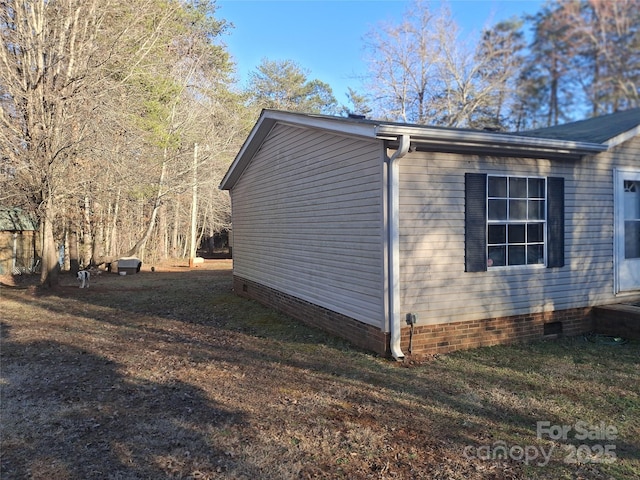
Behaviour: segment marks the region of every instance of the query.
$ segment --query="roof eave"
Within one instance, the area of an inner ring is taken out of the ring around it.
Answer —
[[[428,150],[436,150],[441,149],[445,151],[467,153],[480,153],[505,156],[528,156],[555,159],[561,158],[572,159],[577,159],[585,155],[594,154],[607,150],[607,145],[593,143],[531,137],[500,133],[460,131],[451,130],[431,129],[427,127],[405,127],[399,128],[393,125],[380,125],[377,130],[379,138],[397,138],[401,133],[410,135],[415,146]]]
[[[218,189],[225,190],[229,190],[240,176],[246,167],[249,161],[259,149],[262,143],[273,127],[275,121],[270,120],[262,115],[253,128],[227,171],[220,184]]]
[[[631,129],[608,140],[605,144],[608,149],[612,148],[621,144],[627,141],[636,136],[640,135],[640,125],[639,125]]]
[[[393,142],[403,135],[410,135],[412,145],[424,150],[458,153],[484,154],[504,156],[575,160],[587,155],[600,153],[611,147],[611,143],[605,144],[563,140],[499,133],[435,128],[420,126],[400,125],[381,122],[363,121],[274,110],[263,110],[259,118],[221,182],[219,188],[230,191],[273,128],[278,123],[290,125],[299,128],[308,128],[334,132],[339,134]],[[621,142],[634,135],[629,131],[621,141],[622,136],[616,137]]]

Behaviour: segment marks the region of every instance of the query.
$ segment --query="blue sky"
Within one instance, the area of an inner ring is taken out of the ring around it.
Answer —
[[[237,75],[241,85],[246,85],[249,72],[254,71],[264,58],[271,60],[293,60],[310,72],[309,79],[318,79],[330,85],[339,104],[347,104],[346,92],[348,86],[358,90],[360,83],[357,77],[366,73],[366,64],[362,61],[365,34],[373,27],[381,22],[399,23],[411,2],[404,0],[218,0],[217,17],[231,22],[235,27],[223,39],[237,66]],[[540,0],[448,0],[449,5],[455,20],[461,28],[463,35],[476,35],[485,27],[510,17],[537,13],[545,2]],[[433,8],[439,8],[440,1],[432,1]]]

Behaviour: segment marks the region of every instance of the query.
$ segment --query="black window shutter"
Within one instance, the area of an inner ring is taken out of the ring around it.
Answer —
[[[465,173],[465,272],[478,272],[487,270],[486,233],[486,174],[470,173]]]
[[[547,177],[547,267],[560,267],[564,266],[564,209],[564,178],[558,177]]]

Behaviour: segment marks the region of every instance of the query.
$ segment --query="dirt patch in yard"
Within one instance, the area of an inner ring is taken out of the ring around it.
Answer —
[[[0,478],[70,479],[213,478],[236,479],[522,479],[526,478],[619,479],[640,477],[640,412],[639,343],[615,347],[596,345],[577,339],[474,350],[401,365],[353,348],[348,344],[232,294],[230,260],[209,260],[191,271],[183,262],[172,262],[132,275],[103,274],[94,276],[89,289],[79,289],[75,279],[64,275],[57,290],[0,287],[2,442],[0,452]],[[575,433],[556,440],[537,433],[537,421],[557,425],[613,425],[619,433],[615,439],[577,439]],[[572,464],[571,453],[587,444],[591,457],[581,456]],[[606,442],[615,447],[606,457],[597,447]],[[543,457],[532,458],[534,452],[552,452],[546,463]],[[527,449],[527,458],[515,447]]]

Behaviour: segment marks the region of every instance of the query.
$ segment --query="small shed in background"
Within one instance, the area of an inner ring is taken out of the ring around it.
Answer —
[[[36,253],[37,249],[38,235],[37,236],[38,227],[35,221],[25,212],[18,208],[12,208],[0,207],[0,275],[7,274],[15,274],[31,272],[34,270],[37,258]]]

